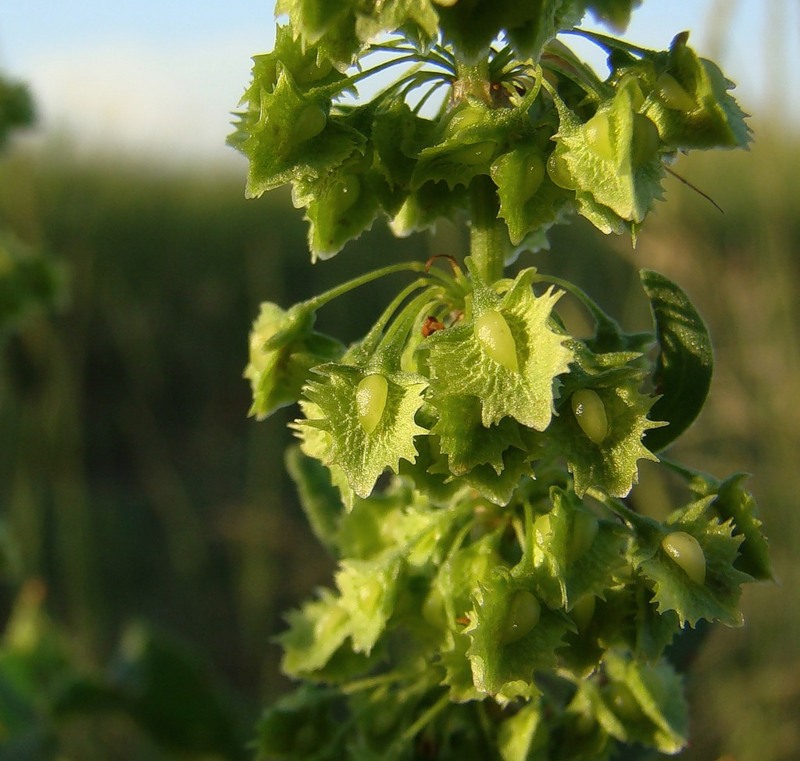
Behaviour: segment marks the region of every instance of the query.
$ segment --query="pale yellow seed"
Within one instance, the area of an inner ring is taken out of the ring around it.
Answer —
[[[614,151],[611,138],[611,126],[607,114],[603,113],[597,113],[585,125],[587,143],[589,147],[599,158],[609,161],[613,160],[614,156]]]
[[[467,165],[476,165],[488,162],[492,159],[496,149],[496,142],[491,140],[478,142],[464,147],[453,152],[452,157],[455,162]]]
[[[505,319],[501,313],[495,310],[487,310],[476,319],[474,327],[474,333],[486,354],[494,361],[513,372],[518,372],[519,367],[515,340]]]
[[[575,512],[569,543],[568,553],[569,559],[573,562],[581,557],[591,548],[599,529],[599,523],[596,517],[588,512]]]
[[[526,590],[516,592],[511,602],[505,624],[500,636],[501,644],[507,644],[516,642],[528,634],[538,623],[541,613],[541,605],[535,596]]]
[[[469,128],[479,124],[485,120],[484,112],[477,108],[465,107],[454,112],[446,128],[448,134],[455,135]]]
[[[323,131],[327,122],[327,115],[323,109],[317,105],[310,104],[301,110],[294,123],[292,133],[295,142],[300,143],[315,137]]]
[[[695,100],[688,92],[674,77],[667,73],[663,73],[657,78],[656,86],[659,97],[668,108],[675,110],[687,112],[694,110],[696,106]]]
[[[667,554],[686,574],[692,581],[700,585],[704,584],[706,573],[706,560],[702,549],[696,538],[685,532],[679,531],[670,533],[662,539],[661,546]]]
[[[382,418],[385,409],[388,392],[388,383],[386,378],[379,374],[371,374],[362,379],[358,385],[355,397],[358,417],[363,430],[369,435],[375,430]]]
[[[583,433],[595,444],[599,445],[607,438],[609,427],[604,403],[598,394],[590,389],[582,389],[573,393],[571,399],[571,406],[576,419]]]
[[[596,599],[594,595],[590,594],[585,594],[577,600],[571,611],[572,617],[581,633],[586,630],[594,615],[596,604]]]
[[[653,121],[641,114],[634,114],[633,123],[633,130],[631,148],[631,164],[634,169],[640,168],[656,157],[660,143],[660,136],[657,127]]]
[[[553,183],[562,188],[567,189],[574,189],[575,185],[566,158],[562,155],[553,152],[548,160],[547,165],[547,171],[549,176]]]
[[[628,686],[620,682],[613,682],[607,688],[606,695],[613,711],[619,718],[629,721],[636,721],[642,718],[642,710],[638,702]]]

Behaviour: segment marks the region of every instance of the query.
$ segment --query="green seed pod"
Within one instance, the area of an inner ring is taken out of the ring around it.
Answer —
[[[694,99],[682,85],[673,77],[667,73],[663,73],[657,78],[656,87],[658,96],[667,107],[674,110],[686,112],[693,111],[697,105]]]
[[[327,121],[327,115],[323,109],[319,106],[314,104],[309,104],[300,111],[293,126],[292,135],[296,143],[302,143],[320,134],[325,128]]]
[[[607,438],[609,427],[604,403],[598,394],[590,389],[582,389],[573,393],[571,399],[571,406],[577,422],[584,433],[594,444],[599,445]]]
[[[645,97],[638,80],[635,76],[631,75],[627,77],[624,77],[619,86],[624,86],[628,88],[630,93],[632,109],[636,112],[640,111],[644,104]]]
[[[385,409],[388,393],[388,380],[381,374],[370,374],[362,379],[357,387],[355,398],[359,421],[364,431],[369,435],[375,430],[382,418]]]
[[[500,635],[501,644],[507,644],[515,642],[527,635],[538,623],[541,613],[541,605],[534,595],[525,590],[517,591],[512,599],[503,629]]]
[[[634,114],[631,150],[631,161],[633,168],[637,169],[646,164],[656,156],[660,142],[658,129],[654,122],[642,114]]]
[[[358,597],[361,609],[366,611],[375,610],[380,600],[383,593],[383,586],[380,580],[376,578],[372,578],[364,581],[360,586],[358,590]]]
[[[469,128],[479,124],[485,121],[485,112],[478,108],[466,106],[453,112],[446,128],[446,134],[450,136],[455,135]]]
[[[547,161],[547,171],[550,178],[555,185],[564,189],[573,190],[575,186],[565,158],[561,155],[554,152]]]
[[[488,140],[475,143],[456,150],[452,154],[452,160],[465,165],[476,165],[486,163],[491,160],[495,152],[497,144],[492,140]]]
[[[505,319],[501,313],[495,310],[487,310],[476,319],[474,327],[474,333],[485,352],[493,361],[514,372],[518,372],[519,367],[515,340]]]
[[[324,198],[325,203],[329,214],[334,218],[338,217],[355,204],[359,197],[361,188],[361,184],[359,178],[353,174],[348,174],[336,181],[328,190]]]
[[[568,550],[568,556],[571,562],[573,562],[583,556],[591,547],[597,535],[599,528],[599,522],[595,516],[587,512],[580,511],[575,513],[573,521]]]
[[[573,606],[571,611],[572,617],[578,628],[579,632],[585,632],[594,615],[596,604],[596,597],[592,594],[585,594],[579,598]]]
[[[670,533],[661,540],[661,547],[669,556],[686,574],[692,581],[700,585],[704,584],[706,573],[706,560],[702,549],[696,538],[685,532],[679,531]]]
[[[519,195],[525,200],[529,199],[537,192],[543,181],[545,174],[545,164],[541,157],[537,154],[530,154],[520,168],[520,174],[519,181],[517,185]]]
[[[610,122],[607,114],[603,113],[596,113],[585,125],[587,143],[590,149],[600,158],[604,160],[610,161],[614,159],[614,150],[611,140],[611,133]]]
[[[519,202],[525,202],[534,196],[543,182],[545,174],[545,164],[540,152],[536,149],[522,148],[517,148],[503,154],[494,161],[490,169],[491,177],[499,187],[512,188],[515,195]]]
[[[620,682],[613,682],[606,688],[606,698],[613,712],[622,720],[634,722],[642,719],[643,715],[641,707],[628,686]]]
[[[293,73],[296,83],[302,86],[312,84],[328,76],[332,70],[332,65],[330,61],[326,59],[319,60],[315,59],[298,68],[293,71]]]

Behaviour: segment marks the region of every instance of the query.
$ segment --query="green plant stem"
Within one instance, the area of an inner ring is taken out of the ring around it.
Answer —
[[[302,303],[305,309],[316,310],[338,297],[354,289],[390,274],[404,271],[425,272],[424,264],[417,262],[407,262],[394,265],[390,265],[364,274],[333,288]]]
[[[495,186],[491,178],[485,175],[480,175],[473,180],[470,189],[470,210],[471,214],[470,231],[470,252],[476,276],[488,285],[494,283],[502,278],[505,264],[505,259],[508,248],[508,237],[502,220],[498,219],[498,200]]]

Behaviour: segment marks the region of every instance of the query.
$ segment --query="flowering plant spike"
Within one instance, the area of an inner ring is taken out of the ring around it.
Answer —
[[[713,366],[706,326],[682,289],[663,274],[643,270],[641,283],[654,315],[650,334],[627,334],[579,288],[528,266],[510,278],[505,271],[523,253],[545,248],[549,229],[580,214],[605,233],[637,234],[662,193],[662,181],[678,153],[694,149],[745,147],[751,137],[729,81],[679,33],[666,51],[653,51],[580,26],[587,15],[620,33],[639,2],[632,0],[279,0],[275,50],[257,57],[230,142],[249,158],[248,197],[288,184],[307,221],[312,259],[328,259],[383,217],[397,236],[429,229],[440,219],[468,219],[469,255],[452,250],[433,262],[389,265],[288,309],[264,303],[254,324],[246,376],[252,384],[255,417],[298,401],[297,441],[286,460],[313,530],[339,563],[333,583],[288,616],[282,668],[302,685],[266,711],[259,732],[259,758],[304,761],[389,759],[601,761],[632,747],[674,754],[686,746],[688,720],[681,675],[670,659],[670,643],[701,620],[738,626],[741,584],[772,575],[754,501],[739,474],[721,481],[665,459],[663,451],[691,424],[704,403]],[[363,338],[348,348],[314,328],[318,311],[328,302],[389,273],[404,272],[409,279]],[[663,522],[634,511],[629,500],[641,460],[653,460],[686,482],[685,498]],[[577,300],[597,326],[590,339],[570,335],[557,312],[563,298]],[[578,36],[607,52],[609,73],[602,78],[569,47]]]

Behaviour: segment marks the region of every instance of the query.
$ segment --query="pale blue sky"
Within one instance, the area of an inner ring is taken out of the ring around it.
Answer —
[[[107,150],[110,144],[129,152],[143,151],[189,159],[202,158],[224,160],[232,155],[224,145],[232,110],[247,81],[251,54],[269,50],[274,35],[273,0],[56,0],[1,0],[0,5],[0,70],[30,83],[47,128],[57,128],[73,136],[84,151]],[[740,85],[736,92],[745,110],[757,115],[776,92],[773,68],[785,57],[787,69],[797,70],[800,63],[797,41],[800,21],[799,0],[647,0],[636,13],[626,38],[646,46],[664,49],[677,31],[692,29],[692,44],[703,54],[720,54],[725,72]],[[708,19],[723,20],[724,35],[715,42]],[[792,114],[800,110],[796,89],[787,97]]]

